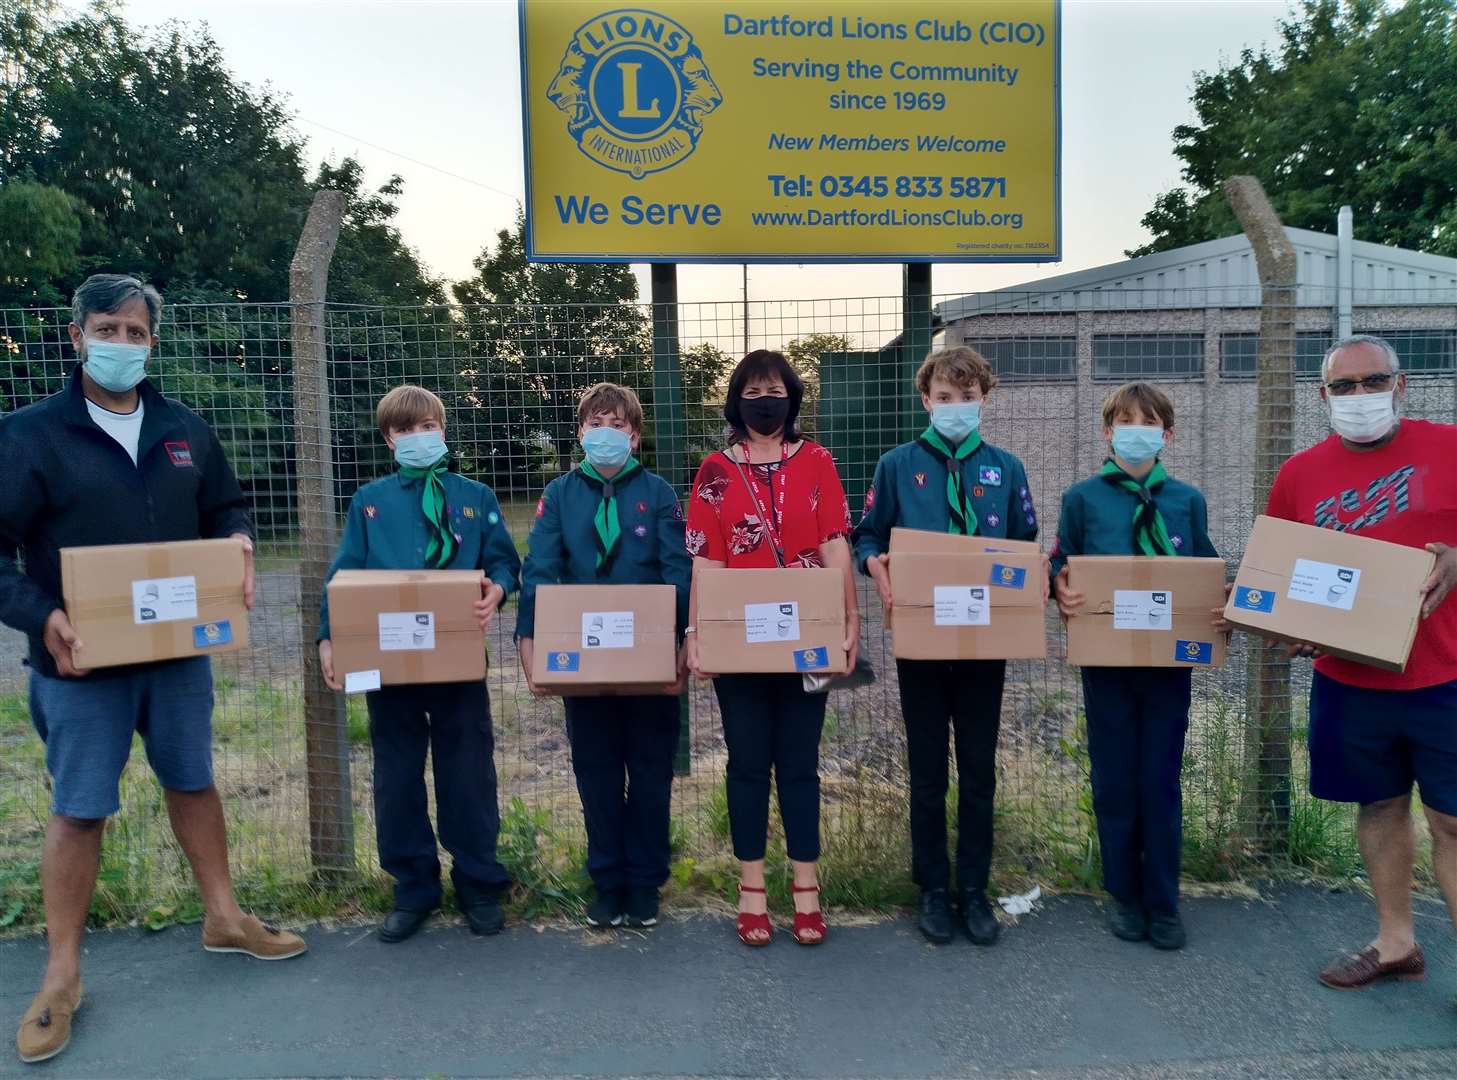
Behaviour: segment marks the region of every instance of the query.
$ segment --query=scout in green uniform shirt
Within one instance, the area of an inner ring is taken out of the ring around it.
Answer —
[[[990,945],[998,938],[998,925],[986,895],[992,845],[995,762],[1005,668],[1002,660],[896,661],[909,762],[913,877],[922,892],[920,930],[938,945],[951,940],[955,923],[977,944]],[[982,440],[981,423],[988,397],[997,380],[987,361],[971,348],[959,347],[931,353],[914,380],[930,422],[918,439],[888,451],[879,462],[852,540],[857,565],[875,581],[887,614],[894,604],[888,552],[891,529],[897,527],[1029,541],[1037,539],[1037,519],[1023,463],[1017,457]],[[953,922],[951,861],[948,856],[945,802],[948,786],[948,736],[953,730],[958,771],[957,918]]]
[[[424,770],[428,747],[434,771],[439,841],[453,857],[452,878],[461,909],[474,933],[495,934],[504,921],[497,897],[510,881],[496,854],[499,826],[490,706],[485,681],[383,687],[367,695],[373,756],[376,829],[381,866],[395,878],[395,908],[378,932],[382,941],[399,942],[416,932],[442,900],[436,835],[429,819]],[[342,569],[446,569],[482,571],[482,593],[475,610],[483,632],[488,630],[501,603],[514,591],[520,563],[495,495],[488,486],[450,472],[443,403],[435,394],[416,386],[399,386],[381,398],[377,412],[379,431],[394,454],[399,471],[361,487],[351,502],[343,536],[328,576]],[[334,670],[326,590],[321,607],[318,648],[322,673],[328,686],[340,690],[343,673]]]
[[[1123,940],[1147,940],[1160,949],[1181,949],[1187,937],[1178,908],[1182,812],[1180,776],[1191,695],[1191,670],[1178,668],[1088,667],[1081,669],[1093,792],[1106,889],[1114,899],[1109,926]],[[1115,390],[1103,404],[1102,419],[1110,454],[1096,475],[1072,486],[1063,496],[1057,540],[1052,554],[1055,598],[1064,617],[1077,614],[1085,598],[1070,588],[1066,558],[1077,555],[1219,556],[1208,535],[1206,501],[1199,489],[1171,477],[1158,457],[1174,435],[1174,407],[1165,393],[1148,383],[1130,383]],[[1210,615],[1216,630],[1226,630],[1221,610]]]
[[[517,627],[519,655],[529,685],[531,680],[536,589],[543,584],[670,584],[676,588],[678,632],[686,626],[692,563],[685,546],[685,525],[680,503],[669,484],[635,460],[643,421],[641,402],[630,388],[602,382],[585,391],[578,408],[579,436],[586,457],[578,467],[550,482],[538,503],[536,520],[529,537]],[[590,926],[647,928],[657,923],[658,893],[669,873],[671,785],[681,719],[677,692],[652,696],[576,696],[565,699],[567,729],[588,838],[587,867],[597,895],[587,912]]]

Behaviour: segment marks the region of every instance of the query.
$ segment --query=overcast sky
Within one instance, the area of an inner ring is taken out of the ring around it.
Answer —
[[[524,191],[520,121],[517,15],[514,0],[454,2],[435,0],[131,0],[126,9],[132,23],[151,26],[172,19],[206,22],[238,78],[286,94],[312,161],[353,155],[362,161],[372,186],[398,171],[407,181],[397,223],[432,272],[454,280],[469,275],[471,261],[501,228],[509,228]],[[1064,1],[1063,151],[1064,262],[1046,266],[936,266],[933,285],[936,294],[994,288],[1113,262],[1147,237],[1138,222],[1157,194],[1178,182],[1178,161],[1172,154],[1171,129],[1193,117],[1188,102],[1194,74],[1237,57],[1241,49],[1273,43],[1289,4],[1262,0],[1164,0],[1160,2]],[[758,266],[749,269],[751,297],[782,299],[898,295],[899,266]],[[679,273],[682,300],[737,300],[742,285],[739,267],[682,267]]]

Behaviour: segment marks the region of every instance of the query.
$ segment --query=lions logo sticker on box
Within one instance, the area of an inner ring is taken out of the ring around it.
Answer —
[[[1239,586],[1235,588],[1234,599],[1234,607],[1247,610],[1265,613],[1272,612],[1276,597],[1274,591]]]
[[[193,627],[194,647],[200,649],[221,646],[231,643],[233,638],[230,620],[222,620],[197,625]]]
[[[991,571],[991,584],[1007,588],[1023,589],[1025,585],[1026,572],[1025,568],[1015,567],[999,564],[993,564]]]
[[[646,10],[627,9],[603,13],[578,27],[545,96],[567,117],[567,129],[583,154],[602,166],[638,179],[678,165],[692,154],[703,131],[703,118],[719,107],[723,99],[690,32],[671,18]]]
[[[1178,662],[1197,664],[1211,664],[1213,655],[1213,643],[1188,640],[1178,640],[1175,644],[1174,659]]]
[[[575,651],[553,651],[548,658],[548,670],[552,672],[577,672],[580,667],[580,653]]]
[[[795,671],[805,672],[821,670],[829,668],[829,661],[827,647],[821,647],[799,650],[794,653]]]

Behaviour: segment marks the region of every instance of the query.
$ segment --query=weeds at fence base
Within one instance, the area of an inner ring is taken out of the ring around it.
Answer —
[[[372,820],[361,810],[355,818],[360,865],[317,876],[309,865],[303,779],[296,747],[258,746],[241,727],[258,723],[259,709],[291,710],[287,689],[219,685],[220,695],[247,696],[247,709],[222,701],[217,717],[218,785],[225,801],[236,886],[244,908],[294,923],[325,919],[378,917],[392,908],[391,882],[374,860]],[[1218,700],[1200,720],[1200,738],[1185,763],[1186,800],[1202,812],[1185,815],[1185,875],[1189,882],[1237,883],[1247,874],[1347,883],[1361,873],[1351,808],[1308,798],[1304,761],[1298,759],[1286,846],[1277,859],[1262,858],[1236,821],[1243,780],[1238,712]],[[1002,768],[1025,782],[998,792],[992,890],[1006,894],[1040,884],[1045,891],[1097,892],[1101,880],[1082,718],[1051,750],[1014,741],[1001,747]],[[841,767],[823,778],[821,879],[828,909],[886,912],[914,902],[904,780],[889,781],[875,769]],[[90,919],[92,926],[135,925],[157,931],[200,921],[203,914],[187,863],[171,836],[164,799],[138,748],[122,782],[122,812],[108,822]],[[514,918],[578,917],[591,896],[580,807],[567,785],[516,795],[505,782],[498,855],[516,883],[504,899]],[[43,921],[38,865],[47,817],[43,749],[30,726],[24,695],[0,695],[0,771],[0,843],[0,928],[35,927]],[[732,909],[738,867],[732,852],[721,761],[677,780],[670,877],[663,894],[666,907]],[[777,812],[771,812],[766,871],[771,908],[789,911],[791,874]],[[354,778],[357,808],[369,806],[368,732],[362,708],[349,715],[350,741],[360,755]],[[957,788],[953,782],[947,798],[948,833],[954,850]],[[1430,881],[1430,856],[1424,844],[1418,876]],[[42,796],[29,802],[18,793],[29,791]]]

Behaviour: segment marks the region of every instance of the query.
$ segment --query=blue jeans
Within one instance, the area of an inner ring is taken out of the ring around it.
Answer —
[[[211,718],[214,700],[210,658],[196,657],[148,665],[123,674],[76,678],[58,678],[30,673],[30,715],[46,749],[46,764],[53,780],[52,813],[82,820],[104,819],[120,810],[119,781],[129,756],[134,733],[141,735],[149,762],[163,789],[184,792],[202,791],[213,784]]]

